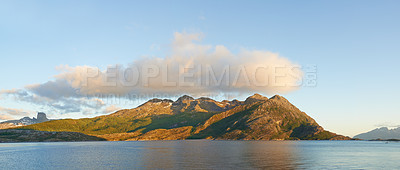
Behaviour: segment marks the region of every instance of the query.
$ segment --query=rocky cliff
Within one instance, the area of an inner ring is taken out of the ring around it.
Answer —
[[[5,121],[0,123],[0,129],[5,129],[15,127],[28,125],[45,122],[49,120],[44,112],[40,112],[37,114],[37,118],[24,117],[18,120],[11,120]]]

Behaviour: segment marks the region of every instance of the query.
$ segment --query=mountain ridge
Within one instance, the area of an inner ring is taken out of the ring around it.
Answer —
[[[51,120],[47,118],[46,114],[42,112],[39,112],[38,111],[36,119],[35,117],[32,118],[28,117],[24,117],[18,120],[9,120],[1,122],[0,123],[0,129],[5,129],[15,127],[28,125],[40,123],[45,122]]]
[[[185,95],[174,101],[167,99],[152,99],[135,108],[119,110],[111,114],[93,118],[56,120],[22,127],[19,129],[25,129],[45,131],[63,131],[78,132],[111,140],[172,140],[195,139],[251,140],[348,140],[352,138],[339,135],[325,130],[312,118],[300,110],[283,97],[278,95],[268,98],[259,94],[254,94],[246,99],[245,101],[231,100],[216,101],[212,99],[203,97],[196,99],[190,96]]]
[[[390,129],[386,127],[380,127],[367,132],[356,135],[353,137],[356,138],[366,140],[374,140],[379,139],[383,140],[396,139],[400,139],[400,127],[392,129]]]

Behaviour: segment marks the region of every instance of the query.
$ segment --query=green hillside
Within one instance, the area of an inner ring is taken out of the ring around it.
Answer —
[[[185,139],[229,139],[252,140],[283,140],[294,139],[317,140],[342,139],[350,139],[324,130],[309,116],[291,104],[284,98],[280,96],[275,96],[269,99],[260,95],[255,95],[250,97],[245,102],[232,101],[235,105],[228,102],[219,102],[205,98],[195,99],[186,96],[175,101],[154,99],[136,108],[118,111],[110,115],[103,116],[92,118],[55,120],[37,124],[21,127],[18,129],[28,129],[42,131],[58,131],[77,132],[100,137],[110,140],[162,140]]]

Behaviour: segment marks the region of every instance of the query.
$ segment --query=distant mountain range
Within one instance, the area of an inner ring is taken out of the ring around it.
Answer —
[[[45,113],[41,112],[40,111],[37,115],[37,118],[33,117],[33,118],[28,117],[24,117],[18,120],[11,120],[5,121],[0,123],[0,129],[5,129],[13,127],[29,125],[49,121]]]
[[[389,129],[386,127],[380,127],[382,128],[377,128],[371,131],[354,136],[354,138],[356,138],[366,140],[374,140],[379,139],[383,140],[396,139],[400,139],[400,128],[390,129]]]
[[[185,95],[174,101],[167,99],[153,99],[135,108],[120,110],[112,114],[93,118],[53,120],[41,123],[18,127],[18,129],[25,129],[41,131],[74,132],[78,132],[89,135],[108,140],[172,140],[195,139],[214,139],[237,140],[349,140],[350,138],[327,131],[317,124],[317,122],[305,113],[301,111],[282,96],[276,95],[270,98],[256,94],[249,97],[244,101],[232,100],[216,101],[209,98],[195,98]]]

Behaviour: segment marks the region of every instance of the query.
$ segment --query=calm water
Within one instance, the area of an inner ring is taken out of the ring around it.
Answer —
[[[0,169],[118,169],[132,169],[136,168],[147,169],[180,169],[184,168],[211,169],[332,169],[400,169],[400,143],[396,142],[344,141],[227,141],[191,140],[186,141],[150,141],[128,142],[71,142],[49,143],[14,143],[0,144]]]

